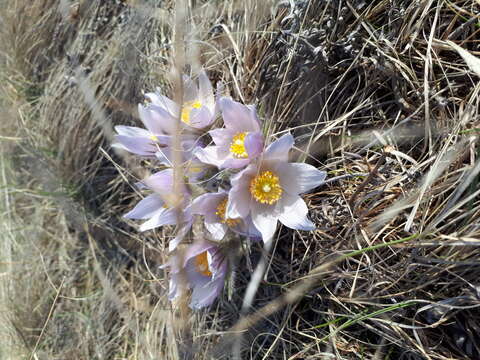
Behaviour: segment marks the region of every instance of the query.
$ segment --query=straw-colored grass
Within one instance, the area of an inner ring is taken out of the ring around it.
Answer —
[[[4,0],[2,4],[0,68],[2,219],[0,223],[0,359],[13,359],[431,359],[480,359],[480,290],[479,154],[478,150],[480,73],[451,42],[479,58],[480,4],[477,0],[373,1],[128,1]],[[222,296],[209,310],[194,313],[167,301],[168,280],[159,266],[166,261],[171,228],[143,234],[121,217],[140,197],[131,184],[156,168],[110,148],[114,125],[139,125],[136,107],[146,93],[159,85],[168,96],[176,96],[174,70],[196,71],[202,65],[214,83],[223,81],[227,92],[237,100],[256,104],[270,140],[290,130],[297,139],[293,160],[306,161],[328,172],[328,182],[305,197],[318,230],[309,233],[280,228],[270,253],[264,252],[266,271],[247,312],[241,306],[254,269],[261,261],[262,247],[241,248],[231,243],[235,268]],[[183,69],[173,68],[181,62],[190,65]],[[177,16],[183,3],[185,16]],[[184,51],[185,59],[173,56]]]

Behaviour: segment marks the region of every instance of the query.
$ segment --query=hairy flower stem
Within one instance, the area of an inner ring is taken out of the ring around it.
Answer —
[[[174,101],[178,104],[183,104],[184,92],[182,74],[185,63],[185,49],[184,44],[186,16],[186,5],[184,0],[177,0],[175,4],[174,39],[174,51],[175,53],[173,66],[174,80]],[[174,205],[179,207],[181,195],[181,189],[183,181],[181,141],[180,137],[181,125],[181,112],[182,106],[180,106],[174,126],[172,144],[172,151],[174,175],[174,193],[177,200]],[[188,322],[190,315],[190,310],[188,306],[187,292],[183,291],[179,302],[180,306],[180,320],[177,324],[177,329],[181,338],[180,344],[183,344],[185,348],[179,348],[182,355],[192,342],[191,332],[188,326]],[[182,211],[177,211],[177,224],[182,223]],[[182,283],[180,287],[187,288],[185,273],[181,277]],[[182,251],[182,255],[178,261],[184,263],[184,254]]]

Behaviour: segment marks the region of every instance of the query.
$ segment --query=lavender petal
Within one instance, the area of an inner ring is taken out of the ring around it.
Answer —
[[[153,217],[158,211],[163,209],[164,203],[163,199],[157,194],[151,194],[146,197],[139,202],[131,211],[124,215],[125,218],[134,219],[147,219]]]
[[[139,230],[143,232],[149,230],[166,225],[172,225],[176,224],[179,216],[178,212],[174,209],[166,209],[163,211],[161,211],[156,214],[149,220],[145,222],[140,226]]]
[[[202,129],[208,126],[212,123],[214,119],[213,114],[207,106],[202,106],[201,108],[197,109],[192,109],[190,114],[190,118],[191,120],[189,126],[199,129]]]
[[[152,157],[157,150],[157,147],[153,141],[147,138],[129,137],[131,136],[116,135],[115,138],[118,142],[111,145],[115,148],[120,148],[127,151],[140,156]]]
[[[263,150],[264,144],[263,135],[259,132],[256,132],[252,133],[248,133],[246,137],[245,138],[244,143],[245,149],[248,154],[248,157],[250,160],[255,158],[259,155],[260,155]]]
[[[166,169],[161,171],[160,171],[143,180],[142,183],[151,189],[161,194],[171,192],[173,188],[173,169]]]
[[[252,108],[242,104],[234,101],[230,98],[224,97],[219,100],[219,104],[224,122],[226,128],[232,130],[237,133],[240,132],[256,132],[260,131],[260,128],[256,113]]]
[[[131,137],[145,137],[147,138],[152,135],[150,132],[142,128],[135,127],[129,126],[117,125],[116,127],[115,125],[115,130],[118,134],[119,135]]]
[[[209,134],[212,138],[215,144],[225,149],[225,151],[229,151],[229,148],[232,142],[232,138],[234,137],[235,133],[234,131],[227,129],[222,129],[224,128],[220,129],[214,129],[209,131]]]
[[[202,162],[206,164],[210,164],[219,167],[223,164],[227,156],[221,147],[215,146],[208,146],[204,148],[197,147],[193,152],[196,157]]]
[[[265,151],[263,158],[266,161],[276,161],[287,162],[290,149],[294,146],[294,140],[293,136],[289,133],[287,133],[269,145]]]
[[[198,77],[199,87],[199,94],[200,102],[209,109],[213,116],[215,108],[215,102],[213,88],[209,79],[204,70],[202,70]]]
[[[153,105],[155,105],[167,111],[170,115],[174,116],[178,114],[179,108],[179,106],[173,101],[167,97],[162,95],[161,95],[159,91],[158,91],[154,93],[149,93],[145,94],[145,97],[149,99]]]
[[[308,212],[308,208],[306,204],[302,198],[298,196],[289,196],[284,199],[284,205],[283,210],[279,216],[279,221],[286,226],[292,229],[303,230],[308,231],[315,230],[315,226],[307,217]]]
[[[272,240],[277,228],[277,218],[267,211],[264,210],[263,207],[258,204],[254,204],[256,205],[252,207],[252,220],[255,226],[262,235],[263,242],[267,242]]]
[[[306,192],[323,184],[326,177],[326,172],[318,170],[318,169],[311,165],[303,163],[285,163],[277,165],[277,170],[281,178],[282,189],[283,188],[292,195]]]

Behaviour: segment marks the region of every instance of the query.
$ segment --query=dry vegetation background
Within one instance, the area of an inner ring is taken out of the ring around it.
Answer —
[[[235,356],[242,359],[480,359],[480,294],[479,151],[478,147],[480,83],[474,59],[467,64],[450,41],[480,58],[480,2],[476,0],[407,0],[361,1],[353,0],[269,1],[265,0],[185,1],[186,15],[183,24],[173,24],[175,3],[170,1],[1,0],[0,75],[1,144],[0,297],[0,359],[226,359]],[[110,149],[114,124],[139,125],[136,108],[145,93],[159,86],[171,96],[172,36],[180,27],[184,31],[187,60],[194,67],[204,66],[213,82],[223,81],[234,99],[257,104],[269,135],[278,136],[289,128],[297,138],[297,157],[328,171],[330,182],[305,196],[318,229],[313,233],[279,230],[267,271],[248,317],[239,317],[243,297],[261,248],[243,249],[243,255],[233,256],[237,267],[222,297],[208,312],[184,313],[166,301],[167,280],[158,266],[164,262],[170,229],[142,234],[120,217],[139,199],[131,185],[146,174],[144,164]]]

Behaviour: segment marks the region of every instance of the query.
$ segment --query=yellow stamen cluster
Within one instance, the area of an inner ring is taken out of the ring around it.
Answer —
[[[150,134],[150,139],[155,142],[158,142],[158,137],[152,134],[151,136]]]
[[[207,251],[204,252],[196,256],[194,260],[195,262],[196,271],[205,276],[212,276],[212,274],[209,268],[207,253]]]
[[[263,171],[258,175],[253,178],[250,183],[250,192],[254,199],[259,202],[263,204],[267,204],[271,205],[277,202],[281,198],[283,191],[280,185],[278,176],[276,176],[273,172],[269,171]]]
[[[226,208],[228,199],[226,197],[225,199],[221,201],[217,207],[217,211],[215,213],[221,220],[222,223],[226,224],[230,227],[233,227],[239,224],[241,220],[237,218],[234,219],[230,218],[226,218]]]
[[[193,109],[200,109],[202,106],[201,102],[197,101],[191,101],[193,102],[189,102],[185,103],[182,109],[181,116],[181,120],[188,125],[189,123],[190,125],[190,116]]]
[[[248,154],[246,151],[244,143],[247,133],[245,132],[240,132],[235,135],[232,139],[232,141],[230,147],[230,151],[233,155],[236,158],[243,159],[248,158]]]

